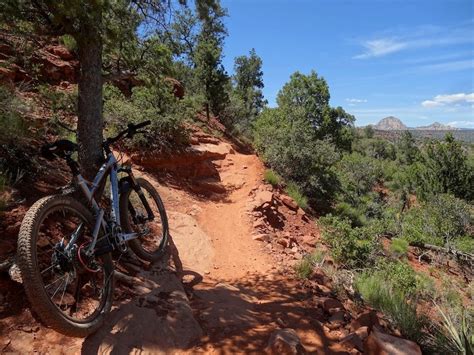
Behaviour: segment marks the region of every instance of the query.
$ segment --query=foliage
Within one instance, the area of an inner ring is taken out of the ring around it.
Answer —
[[[322,234],[324,239],[331,247],[331,252],[334,259],[338,262],[349,268],[359,268],[367,267],[375,263],[380,246],[378,239],[379,231],[377,231],[377,227],[373,225],[364,227],[353,228],[349,219],[343,219],[330,215],[328,215],[319,219],[319,223],[322,227]]]
[[[442,193],[448,193],[471,202],[474,198],[474,166],[469,164],[467,155],[459,142],[455,140],[451,134],[447,134],[444,141],[433,141],[428,144],[424,152],[423,159],[424,163],[418,174],[419,192],[420,197],[426,199],[435,194]]]
[[[311,126],[301,120],[293,122],[289,122],[289,116],[281,109],[265,109],[256,121],[254,133],[255,146],[261,153],[263,158],[273,169],[287,181],[292,181],[299,187],[302,193],[310,198],[324,203],[331,199],[337,188],[337,181],[331,167],[339,158],[336,148],[329,140],[315,140],[313,135]]]
[[[234,65],[234,77],[235,87],[234,91],[236,96],[241,100],[243,108],[241,115],[241,117],[237,123],[242,131],[248,131],[251,129],[251,125],[263,108],[266,103],[264,99],[262,90],[264,86],[263,80],[262,61],[260,57],[256,54],[255,49],[252,49],[248,56],[243,55],[235,58]]]
[[[275,187],[281,184],[281,177],[271,169],[267,169],[264,174],[264,180],[268,183]]]
[[[53,112],[54,115],[58,111],[62,111],[65,113],[72,115],[77,115],[77,90],[69,91],[59,90],[46,84],[37,86],[37,92],[41,95],[43,99],[47,101],[48,106]]]
[[[73,36],[69,35],[70,34],[66,34],[60,37],[61,44],[62,43],[69,51],[73,52],[77,50],[77,43]]]
[[[444,335],[441,342],[439,342],[438,346],[448,353],[456,353],[470,355],[474,354],[474,335],[472,325],[467,319],[465,312],[462,313],[462,317],[460,325],[456,325],[454,321],[448,312],[443,311],[439,305],[436,305],[438,311],[442,318],[441,327],[438,331]]]
[[[202,22],[202,26],[193,55],[193,61],[195,68],[195,75],[204,96],[207,114],[210,110],[215,115],[220,115],[223,111],[229,100],[228,90],[226,88],[229,78],[222,64],[222,58],[223,42],[227,32],[223,20],[226,15],[226,11],[218,3],[210,4],[204,3],[200,8],[200,18]]]
[[[301,120],[312,129],[313,139],[322,139],[327,137],[340,149],[344,149],[349,150],[352,139],[352,131],[348,130],[352,125],[354,121],[354,117],[344,111],[341,107],[333,108],[329,106],[329,98],[330,100],[329,88],[324,78],[318,76],[316,72],[312,71],[308,76],[297,72],[291,75],[289,82],[284,85],[277,95],[277,99],[278,107],[284,110],[289,116],[289,120],[291,124]]]
[[[287,187],[286,186],[286,191],[291,198],[295,201],[300,208],[305,209],[308,207],[308,200],[306,196],[302,193],[297,185],[293,183],[289,183]]]
[[[22,112],[24,112],[26,108],[25,104],[18,98],[12,90],[0,84],[0,127],[2,128],[0,131],[0,144],[16,139],[25,133],[25,128],[23,120],[21,116]]]
[[[314,251],[313,253],[305,255],[302,260],[298,262],[295,266],[295,271],[298,278],[302,279],[306,279],[310,277],[312,273],[314,267],[321,263],[324,259],[324,254],[319,251]]]
[[[443,246],[452,246],[458,238],[468,237],[469,234],[472,240],[472,232],[474,217],[474,212],[472,206],[459,199],[447,194],[441,194],[432,197],[430,200],[420,206],[411,208],[403,217],[401,235],[408,241],[414,243],[425,243]]]
[[[188,100],[179,100],[174,97],[167,86],[162,83],[161,86],[141,87],[134,89],[132,97],[129,99],[125,98],[119,90],[111,86],[106,86],[105,97],[104,115],[109,127],[111,135],[120,129],[129,122],[137,123],[148,119],[152,121],[152,125],[149,131],[152,132],[152,137],[145,137],[137,135],[135,143],[157,147],[169,147],[173,145],[185,143],[189,137],[185,126],[185,119],[194,115],[197,109],[192,101]]]
[[[397,145],[398,160],[405,165],[409,165],[414,163],[420,159],[420,151],[416,144],[415,140],[411,132],[405,130],[401,135]]]
[[[352,150],[361,154],[365,156],[370,157],[376,159],[385,159],[394,160],[396,156],[396,149],[394,145],[386,140],[379,138],[375,138],[360,138],[353,141],[352,146]]]
[[[409,243],[404,239],[398,238],[393,238],[391,242],[390,247],[390,251],[397,257],[404,257],[407,255]]]
[[[374,273],[363,273],[358,276],[356,280],[356,287],[363,299],[375,308],[381,311],[390,318],[401,331],[403,335],[409,339],[421,344],[425,343],[426,336],[425,332],[429,322],[423,317],[417,315],[416,308],[416,303],[412,302],[407,302],[406,294],[391,283],[389,278],[382,272]]]
[[[379,194],[373,191],[377,184],[380,184],[382,176],[381,164],[372,158],[356,153],[345,154],[341,160],[334,166],[333,170],[339,181],[340,187],[336,197],[336,204],[334,210],[339,216],[349,218],[354,226],[361,226],[367,223],[370,219],[381,218],[383,211],[383,206],[384,202]]]

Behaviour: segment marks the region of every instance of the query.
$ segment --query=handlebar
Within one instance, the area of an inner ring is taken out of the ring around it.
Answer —
[[[137,124],[129,123],[126,129],[120,132],[117,136],[110,138],[106,139],[103,144],[104,149],[107,150],[110,145],[118,141],[124,137],[125,135],[127,138],[131,138],[137,133],[144,133],[140,131],[137,131],[141,128],[142,128],[151,124],[151,120],[148,120]]]
[[[73,152],[77,151],[77,145],[71,141],[65,140],[58,140],[56,142],[42,146],[41,153],[45,158],[49,159],[53,159],[57,157],[64,158],[71,157]],[[151,120],[149,120],[136,124],[130,123],[127,125],[127,129],[124,130],[114,137],[106,139],[103,143],[103,148],[107,153],[111,152],[109,146],[114,143],[118,141],[124,137],[131,138],[138,133],[143,133],[143,131],[138,131],[139,129],[147,126],[151,124]]]

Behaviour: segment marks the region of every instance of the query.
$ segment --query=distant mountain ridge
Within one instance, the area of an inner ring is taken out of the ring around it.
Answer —
[[[459,128],[454,127],[447,125],[442,124],[438,122],[435,122],[430,125],[426,126],[414,127],[408,127],[398,118],[393,116],[389,116],[382,119],[375,125],[372,127],[377,130],[388,131],[411,130],[415,130],[438,131],[448,131],[459,130]]]

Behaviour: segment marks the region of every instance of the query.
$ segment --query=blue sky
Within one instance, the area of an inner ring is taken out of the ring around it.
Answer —
[[[253,47],[262,59],[265,85],[264,93],[270,105],[274,106],[277,93],[294,71],[308,73],[313,69],[327,80],[330,88],[332,105],[343,107],[357,118],[356,125],[375,123],[382,118],[391,115],[398,117],[409,126],[418,126],[430,124],[435,121],[459,127],[474,128],[474,2],[469,0],[232,0],[221,0],[229,13],[226,23],[230,35],[226,38],[224,65],[229,73],[233,73],[233,61],[236,56],[246,54]]]

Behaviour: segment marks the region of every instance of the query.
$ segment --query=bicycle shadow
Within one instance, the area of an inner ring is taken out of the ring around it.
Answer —
[[[193,286],[202,281],[202,276],[197,272],[190,270],[184,270],[178,251],[172,237],[170,236],[168,250],[163,259],[157,262],[147,265],[146,269],[138,274],[139,279],[145,279],[142,285],[137,286],[138,293],[128,300],[119,304],[108,315],[104,325],[95,333],[86,338],[82,345],[81,354],[93,354],[106,352],[113,354],[128,354],[137,350],[154,353],[164,353],[179,349],[186,349],[199,341],[203,334],[200,326],[195,319],[186,294],[190,292]],[[186,278],[186,282],[182,282],[182,278]]]

